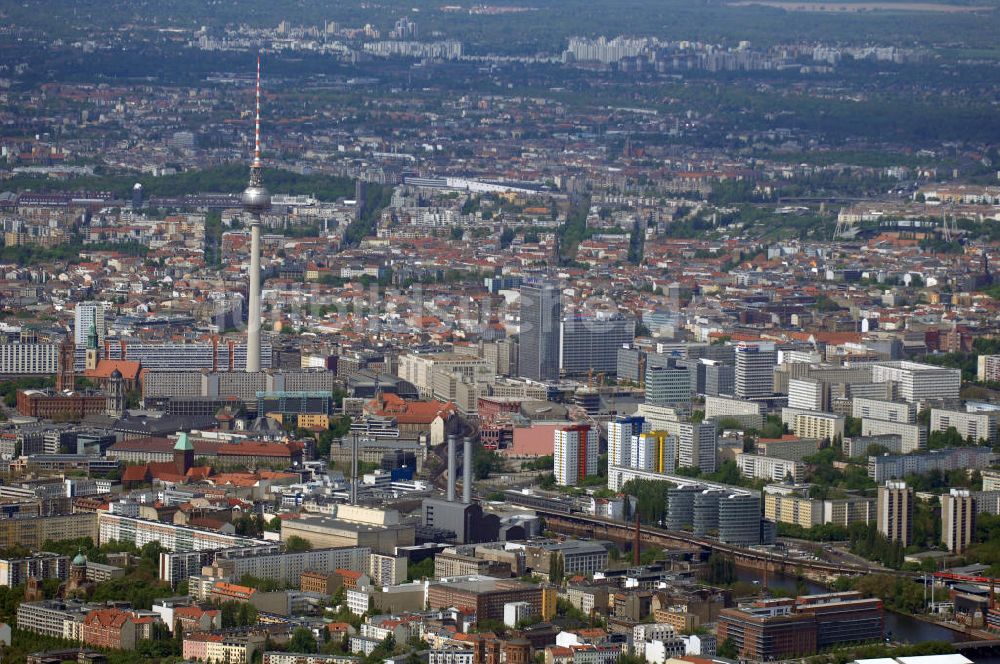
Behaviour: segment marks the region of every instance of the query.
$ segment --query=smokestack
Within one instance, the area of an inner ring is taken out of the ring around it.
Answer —
[[[447,498],[448,502],[455,502],[456,466],[456,437],[453,435],[448,435],[448,456],[447,491]]]
[[[633,565],[637,567],[640,565],[641,548],[640,529],[640,516],[637,504],[636,508],[633,547]],[[625,500],[629,500],[629,496],[625,496]]]
[[[357,505],[357,488],[358,456],[358,434],[355,432],[352,436],[352,478],[350,491],[351,505]]]
[[[463,496],[462,501],[465,505],[471,503],[472,481],[472,472],[473,460],[472,441],[471,437],[464,437],[463,464]]]

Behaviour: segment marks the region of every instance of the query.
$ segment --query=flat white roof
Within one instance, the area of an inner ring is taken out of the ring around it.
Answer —
[[[972,660],[961,654],[954,653],[949,654],[922,656],[918,656],[900,657],[896,659],[903,664],[972,664]]]
[[[920,656],[914,656],[894,658],[877,658],[856,660],[851,664],[972,664],[972,660],[960,654],[955,653],[951,654]]]

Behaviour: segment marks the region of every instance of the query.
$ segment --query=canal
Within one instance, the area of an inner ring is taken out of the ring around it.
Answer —
[[[886,636],[894,641],[913,643],[929,641],[943,641],[952,642],[965,640],[965,635],[960,632],[922,621],[907,615],[885,610],[885,624]],[[799,582],[795,576],[770,573],[767,577],[767,586],[791,593],[795,592]],[[738,580],[752,582],[763,582],[763,574],[758,570],[737,567],[736,571]],[[810,594],[830,592],[822,585],[804,578],[804,584]]]

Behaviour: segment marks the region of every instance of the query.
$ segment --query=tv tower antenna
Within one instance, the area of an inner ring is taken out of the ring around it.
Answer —
[[[263,184],[260,131],[261,105],[261,61],[258,53],[257,68],[255,106],[255,132],[254,155],[250,168],[249,182],[242,195],[243,210],[251,216],[251,260],[249,280],[247,351],[246,371],[256,372],[261,370],[261,308],[260,304],[261,288],[261,232],[260,227],[261,215],[270,208],[270,194]]]

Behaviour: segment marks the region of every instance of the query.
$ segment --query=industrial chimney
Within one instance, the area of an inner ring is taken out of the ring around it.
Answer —
[[[471,503],[472,483],[473,454],[472,441],[471,437],[464,437],[463,464],[463,497],[462,501],[465,505]]]
[[[447,498],[448,502],[455,502],[455,487],[457,478],[456,457],[456,436],[450,434],[447,441],[448,447],[447,491]]]

